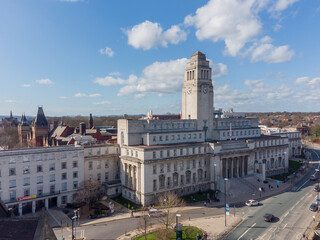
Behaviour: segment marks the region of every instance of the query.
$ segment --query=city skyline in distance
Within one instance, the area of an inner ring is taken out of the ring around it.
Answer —
[[[50,1],[5,1],[0,2],[0,29],[3,34],[0,40],[0,76],[1,86],[0,95],[0,115],[8,115],[11,109],[15,115],[35,115],[38,104],[42,105],[47,116],[85,115],[101,115],[143,114],[152,109],[155,114],[176,113],[181,112],[181,92],[187,59],[196,51],[201,51],[210,59],[213,70],[214,91],[214,107],[226,110],[232,106],[235,111],[254,112],[289,111],[320,111],[315,107],[320,100],[320,73],[318,40],[320,35],[315,26],[320,19],[320,3],[314,0],[308,2],[302,1],[254,1],[223,1],[219,0],[174,2],[166,1],[154,3],[143,1],[138,5],[129,1],[110,2],[54,0]]]

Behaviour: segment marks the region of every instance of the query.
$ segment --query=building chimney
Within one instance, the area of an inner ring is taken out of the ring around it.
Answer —
[[[83,122],[81,122],[80,125],[80,133],[81,135],[85,135],[86,133],[86,124]]]

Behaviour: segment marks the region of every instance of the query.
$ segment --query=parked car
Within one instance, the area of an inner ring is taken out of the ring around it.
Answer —
[[[320,205],[320,199],[316,199],[316,202],[315,203],[319,205]]]
[[[248,206],[256,206],[260,204],[257,200],[249,200],[244,203]]]
[[[309,209],[314,212],[316,212],[318,209],[318,204],[317,203],[313,203],[311,204]]]
[[[320,192],[320,188],[319,185],[316,185],[314,188],[315,193],[316,192]]]
[[[265,220],[263,221],[270,222],[273,220],[274,216],[273,214],[266,213],[263,218]]]
[[[164,216],[164,213],[161,211],[157,209],[153,208],[152,207],[149,211],[148,216],[151,217],[160,217]]]

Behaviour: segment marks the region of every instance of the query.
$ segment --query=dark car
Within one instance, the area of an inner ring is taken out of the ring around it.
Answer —
[[[311,204],[309,209],[314,212],[316,212],[318,209],[318,204],[317,203],[313,203]]]
[[[316,192],[320,192],[320,188],[319,185],[316,185],[314,188],[315,193]]]
[[[263,218],[264,218],[264,221],[269,222],[271,222],[273,220],[274,216],[274,215],[267,213],[266,213]]]

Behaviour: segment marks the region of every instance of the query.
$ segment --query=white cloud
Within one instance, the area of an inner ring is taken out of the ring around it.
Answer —
[[[70,97],[65,96],[61,96],[58,98],[63,99],[68,99]]]
[[[10,103],[17,103],[19,101],[11,99],[8,99],[3,102]]]
[[[107,76],[103,78],[96,78],[93,82],[103,86],[110,86],[114,85],[125,84],[126,82],[126,80],[119,78],[115,78],[111,76]]]
[[[211,62],[211,65],[210,63],[212,70],[212,77],[214,78],[218,78],[224,76],[228,74],[228,69],[227,65],[223,64],[224,63],[219,63],[215,64]]]
[[[23,84],[22,87],[27,87],[25,88],[31,87],[31,84]]]
[[[121,76],[121,73],[119,72],[112,72],[108,74],[111,76]]]
[[[199,40],[212,40],[213,42],[224,41],[226,48],[226,53],[232,56],[236,56],[240,50],[244,47],[246,43],[250,41],[261,32],[262,25],[257,14],[261,7],[255,0],[210,0],[207,4],[200,8],[198,8],[194,16],[188,15],[185,19],[185,24],[188,25],[195,26],[196,30],[196,35]]]
[[[36,80],[36,81],[38,84],[47,85],[52,85],[54,82],[47,78],[45,79]]]
[[[103,101],[99,102],[95,102],[92,104],[97,105],[104,105],[111,104],[111,102],[109,101]]]
[[[103,54],[108,56],[111,57],[114,55],[114,51],[109,47],[105,47],[105,48],[99,50],[100,54]]]
[[[282,24],[281,26],[278,22],[274,27],[274,29],[272,29],[276,32],[278,31],[282,28]]]
[[[251,52],[251,61],[254,62],[263,61],[267,63],[278,63],[290,61],[294,55],[294,51],[289,49],[289,45],[285,45],[277,47],[272,44],[271,43],[272,39],[268,36],[264,36],[260,41],[261,42],[257,42],[251,47],[252,48],[248,51]]]
[[[303,77],[297,78],[295,82],[297,84],[305,84],[313,86],[313,87],[319,85],[320,87],[320,77],[312,78],[305,76]]]
[[[290,6],[294,4],[294,3],[300,1],[298,0],[278,0],[273,2],[275,3],[270,7],[269,11],[278,11],[278,12],[282,11],[286,9]]]
[[[164,32],[160,24],[155,22],[155,23],[148,21],[144,22],[134,26],[130,29],[125,31],[128,37],[128,44],[132,46],[137,49],[141,48],[145,50],[148,50],[155,47],[160,46],[167,47],[168,43],[177,44],[181,41],[185,41],[187,36],[186,32],[176,25],[174,25],[169,29]]]
[[[102,95],[97,93],[93,94],[78,93],[74,95],[74,97],[79,98],[97,98],[102,97]]]
[[[184,58],[175,60],[171,60],[167,62],[156,62],[146,67],[142,72],[142,76],[138,78],[137,76],[131,75],[127,81],[125,86],[121,88],[118,94],[120,96],[131,94],[135,94],[137,97],[141,97],[141,94],[150,93],[171,93],[181,91],[184,79],[184,72],[188,59]]]

